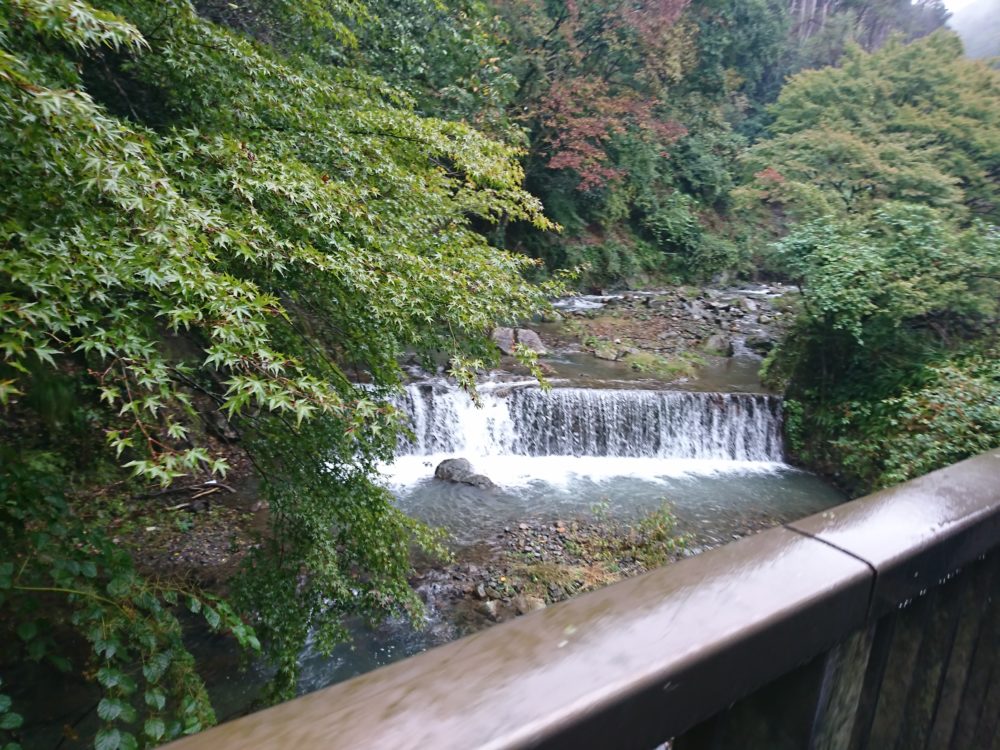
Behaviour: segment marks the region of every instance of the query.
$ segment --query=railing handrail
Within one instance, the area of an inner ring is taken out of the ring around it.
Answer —
[[[554,606],[172,744],[171,750],[243,748],[383,748],[472,749],[616,747],[643,750],[686,730],[740,698],[808,660],[1000,545],[1000,451],[992,451],[907,483]]]

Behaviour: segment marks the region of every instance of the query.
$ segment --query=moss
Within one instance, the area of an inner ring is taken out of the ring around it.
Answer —
[[[590,522],[576,521],[556,530],[562,555],[543,559],[517,552],[507,552],[506,575],[500,577],[504,595],[521,594],[538,597],[550,602],[561,598],[596,589],[663,565],[677,557],[687,544],[687,538],[676,533],[674,516],[668,504],[664,505],[635,522],[627,523],[610,519],[600,507],[595,508],[595,520]],[[554,539],[550,532],[546,532],[546,539]]]
[[[647,351],[639,351],[628,355],[628,361],[633,370],[667,380],[672,380],[682,377],[694,377],[698,367],[705,365],[705,360],[698,355],[690,352],[685,352],[669,358]]]

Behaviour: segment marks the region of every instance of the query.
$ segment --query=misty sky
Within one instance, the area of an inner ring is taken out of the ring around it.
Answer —
[[[949,11],[954,12],[976,1],[977,0],[944,0],[945,5]]]

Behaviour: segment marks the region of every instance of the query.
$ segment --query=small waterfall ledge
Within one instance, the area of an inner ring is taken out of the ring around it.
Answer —
[[[781,398],[763,394],[558,388],[545,392],[535,386],[503,387],[481,390],[482,408],[475,406],[468,394],[448,384],[426,383],[409,384],[395,403],[409,418],[414,438],[401,442],[398,455],[547,456],[690,459],[750,462],[782,462]]]

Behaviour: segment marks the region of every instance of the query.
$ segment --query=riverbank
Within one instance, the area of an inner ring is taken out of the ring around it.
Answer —
[[[748,284],[737,287],[692,287],[571,297],[555,301],[555,315],[530,325],[531,332],[538,334],[544,352],[540,360],[544,373],[554,385],[578,385],[586,387],[607,387],[616,383],[641,388],[674,388],[708,391],[768,392],[759,375],[761,361],[781,339],[793,319],[797,303],[798,289],[780,284]],[[504,358],[500,369],[522,377],[527,372],[511,358]]]
[[[701,553],[722,544],[758,533],[781,522],[763,513],[733,528],[726,540],[713,540],[680,531],[669,504],[630,523],[610,518],[597,508],[593,517],[551,522],[528,520],[508,525],[484,542],[457,552],[457,560],[445,566],[424,566],[416,572],[411,582],[435,617],[450,621],[462,636],[597,589]]]

